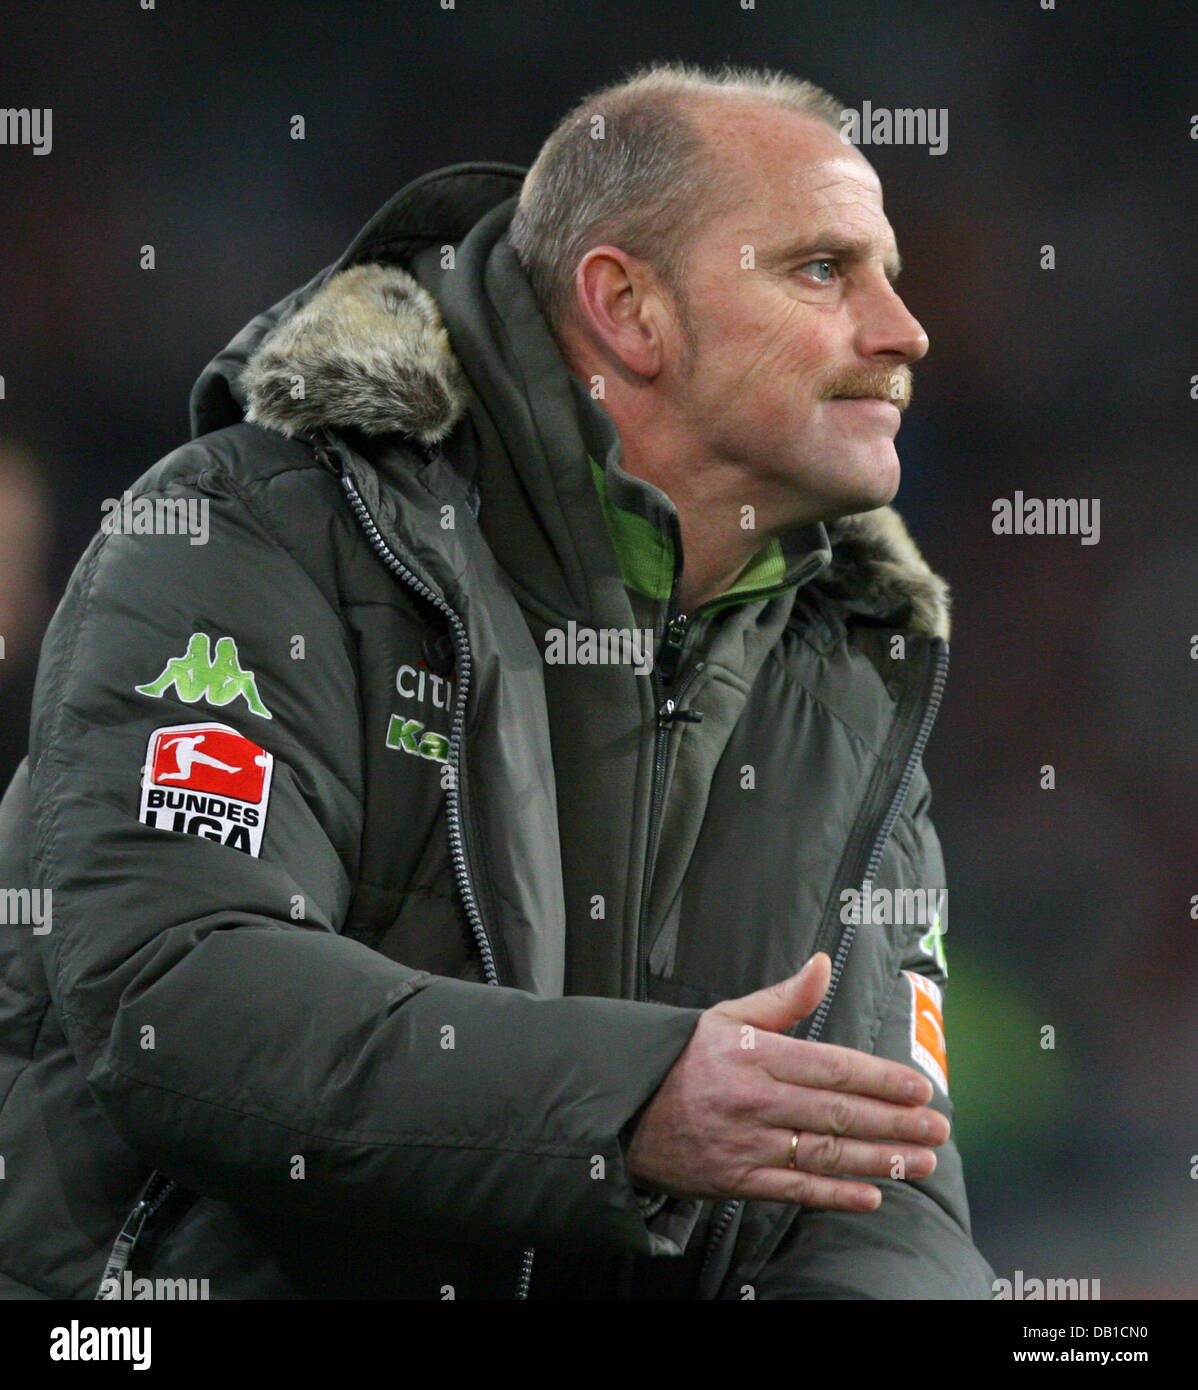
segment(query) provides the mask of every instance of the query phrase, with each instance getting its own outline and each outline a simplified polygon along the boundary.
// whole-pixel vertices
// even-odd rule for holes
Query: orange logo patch
[[[912,1059],[934,1080],[947,1095],[948,1089],[946,1044],[942,1013],[942,996],[940,988],[932,981],[917,972],[904,971],[911,988],[911,1013],[910,1042]]]

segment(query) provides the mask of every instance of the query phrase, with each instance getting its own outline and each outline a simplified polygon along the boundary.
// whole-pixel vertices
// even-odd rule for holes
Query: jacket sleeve
[[[54,1003],[90,1090],[116,1131],[141,1158],[200,1193],[299,1217],[478,1243],[678,1255],[694,1223],[671,1212],[657,1229],[644,1219],[625,1162],[622,1130],[658,1086],[691,1036],[699,1010],[589,997],[551,998],[410,970],[340,933],[352,892],[363,818],[362,735],[354,644],[336,603],[265,524],[270,503],[209,466],[183,483],[142,483],[210,503],[207,545],[176,536],[99,535],[82,558],[44,644],[32,729],[33,881],[52,895],[52,929],[38,940]],[[221,722],[274,756],[264,833],[257,856],[198,833],[176,833],[139,820],[142,768],[154,730],[206,721]],[[254,692],[224,700],[231,686],[159,680],[196,633],[233,640],[238,668],[253,676]]]
[[[785,1231],[763,1263],[760,1254],[763,1242],[756,1242],[756,1258],[735,1260],[719,1296],[767,1298],[782,1299],[992,1299],[994,1272],[973,1243],[962,1163],[954,1135],[936,1150],[938,1167],[927,1180],[869,1179],[884,1194],[880,1208],[867,1214],[814,1209],[783,1209],[773,1229]],[[887,983],[873,1053],[926,1071],[934,1082],[931,1104],[953,1122],[953,1103],[937,1075],[935,1057],[926,1067],[915,1056],[921,1045],[913,1030],[913,1011],[927,1002],[909,973],[935,986],[944,1001],[946,982],[941,921],[939,934],[921,925],[902,927],[895,971]],[[913,786],[914,808],[899,821],[897,854],[910,858],[915,885],[941,887],[945,880],[941,849],[929,816],[930,790],[921,768]]]

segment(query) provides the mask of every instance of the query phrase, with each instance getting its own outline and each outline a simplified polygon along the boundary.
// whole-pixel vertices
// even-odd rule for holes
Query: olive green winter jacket
[[[799,530],[764,548],[731,593],[687,616],[674,603],[682,549],[669,499],[623,472],[614,422],[564,365],[505,237],[522,170],[476,163],[433,172],[397,193],[337,261],[247,326],[205,369],[192,394],[193,438],[129,485],[133,501],[204,504],[208,538],[107,527],[87,547],[44,641],[29,754],[0,807],[0,882],[12,911],[0,932],[0,1293],[10,1297],[122,1297],[133,1278],[207,1280],[210,1297],[989,1297],[992,1272],[972,1244],[961,1163],[951,1139],[929,1180],[885,1180],[878,1212],[852,1215],[771,1203],[683,1200],[634,1188],[625,1160],[632,1125],[689,1040],[702,1009],[789,976],[820,948],[835,961],[829,999],[796,1033],[924,1066],[935,1081],[934,1105],[952,1118],[945,1059],[922,1031],[946,982],[938,925],[844,912],[847,891],[945,887],[922,762],[947,670],[948,599],[891,508]],[[578,634],[652,629],[649,662],[579,658]]]

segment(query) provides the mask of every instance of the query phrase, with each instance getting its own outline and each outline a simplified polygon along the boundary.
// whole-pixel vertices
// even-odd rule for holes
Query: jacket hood
[[[194,438],[249,418],[248,382],[242,378],[249,360],[274,332],[300,313],[335,276],[367,262],[399,266],[424,247],[454,244],[498,201],[518,192],[525,172],[516,165],[474,161],[432,171],[405,185],[369,219],[340,257],[248,323],[203,369],[190,396],[191,433]],[[377,426],[382,422],[372,403],[379,393],[391,390],[396,370],[405,375],[405,392],[421,391],[421,377],[403,364],[422,359],[420,338],[403,337],[403,351],[397,356],[395,342],[384,332],[389,323],[366,319],[352,334],[348,323],[340,325],[351,340],[340,345],[351,349],[349,358],[331,361],[317,353],[311,380],[304,379],[303,392],[322,402],[301,423],[302,409],[283,432],[294,433],[307,427],[320,410],[331,408],[346,421],[364,409]],[[337,367],[361,360],[352,345],[357,344],[377,369],[367,379],[352,369],[337,389]],[[289,338],[293,350],[303,342],[303,322],[309,322],[326,349],[330,346],[323,323],[300,319]],[[416,405],[401,413],[405,434],[424,418]],[[284,425],[285,409],[261,421],[276,429]],[[288,401],[303,406],[294,382],[287,380]],[[335,405],[346,386],[354,405]],[[377,371],[386,356],[396,364],[391,373]],[[325,300],[326,310],[338,296]],[[373,337],[373,351],[365,345]]]
[[[207,367],[191,393],[193,436],[245,419],[291,437],[322,425],[377,436],[399,433],[427,448],[441,443],[470,413],[491,418],[480,430],[508,441],[509,454],[542,515],[561,515],[562,469],[551,457],[543,468],[547,422],[536,418],[540,398],[553,394],[546,374],[556,350],[542,318],[533,347],[537,391],[528,390],[526,366],[514,360],[510,336],[496,331],[497,307],[491,301],[505,293],[494,270],[494,255],[524,175],[517,166],[476,162],[435,171],[402,188],[365,226],[342,256],[309,282],[254,319]],[[949,586],[925,562],[897,511],[886,506],[825,523],[832,560],[808,585],[849,608],[897,623],[921,635],[948,639],[950,628]],[[558,357],[556,421],[589,407],[584,393],[564,392],[569,375]],[[527,315],[532,293],[520,275],[518,307]],[[616,433],[607,413],[592,405],[592,427],[601,415],[609,439]],[[513,279],[514,255],[504,240],[504,275]],[[570,561],[558,553],[552,563],[566,569]],[[443,248],[454,247],[447,272]]]

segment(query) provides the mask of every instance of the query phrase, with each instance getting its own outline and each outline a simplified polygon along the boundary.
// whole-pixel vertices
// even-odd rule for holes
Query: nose
[[[883,358],[896,365],[917,361],[925,356],[929,349],[929,339],[921,324],[910,312],[897,292],[884,275],[879,274],[877,284],[868,296],[858,315],[857,348],[864,358]]]

